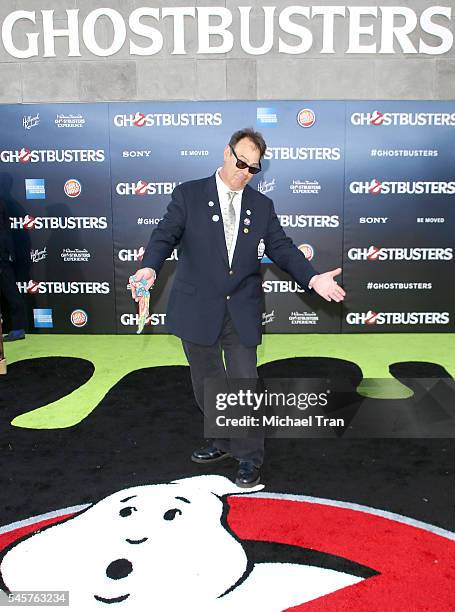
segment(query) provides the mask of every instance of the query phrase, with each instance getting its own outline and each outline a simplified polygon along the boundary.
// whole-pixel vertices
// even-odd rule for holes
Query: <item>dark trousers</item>
[[[12,329],[16,330],[25,329],[26,325],[26,318],[23,300],[17,288],[15,275],[11,263],[4,261],[0,261],[0,296],[3,302],[6,303],[10,317]]]
[[[190,368],[193,389],[196,401],[200,409],[204,414],[204,379],[220,377],[258,379],[256,347],[246,347],[242,344],[229,315],[226,314],[222,330],[217,342],[211,346],[204,346],[181,340]],[[256,437],[250,438],[215,439],[212,442],[215,447],[229,453],[239,460],[246,460],[251,461],[257,466],[262,465],[264,454],[264,439],[261,434]]]

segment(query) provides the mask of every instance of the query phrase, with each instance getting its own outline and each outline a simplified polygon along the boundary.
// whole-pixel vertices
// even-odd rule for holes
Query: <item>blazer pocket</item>
[[[187,282],[180,279],[175,279],[173,288],[178,291],[186,294],[191,295],[196,293],[196,287],[192,284]]]

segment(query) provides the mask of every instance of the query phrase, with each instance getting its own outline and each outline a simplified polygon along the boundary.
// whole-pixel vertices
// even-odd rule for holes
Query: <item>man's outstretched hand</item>
[[[154,269],[150,268],[143,268],[136,271],[134,275],[135,277],[135,282],[130,282],[130,287],[132,295],[133,300],[137,302],[139,301],[136,290],[140,285],[140,281],[143,279],[147,281],[146,289],[148,290],[152,287],[154,283],[156,278],[156,274]]]
[[[342,271],[341,267],[340,268],[317,275],[312,279],[312,289],[318,293],[322,297],[328,301],[334,301],[339,302],[343,300],[346,294],[342,287],[334,280],[334,277],[338,276]]]

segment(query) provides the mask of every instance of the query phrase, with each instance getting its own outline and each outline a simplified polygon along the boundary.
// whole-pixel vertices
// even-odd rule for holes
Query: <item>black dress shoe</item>
[[[249,488],[256,486],[260,481],[260,468],[256,466],[250,461],[241,461],[239,467],[236,478],[235,483],[238,487]]]
[[[218,462],[230,457],[229,453],[223,451],[215,447],[212,446],[194,450],[191,457],[193,462],[202,464],[206,464]]]

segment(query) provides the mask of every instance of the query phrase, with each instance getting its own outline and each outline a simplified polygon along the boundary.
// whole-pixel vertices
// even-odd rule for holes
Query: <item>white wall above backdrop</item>
[[[365,0],[361,3],[302,4],[286,1],[270,5],[255,1],[240,6],[232,1],[152,2],[109,0],[2,0],[0,11],[1,34],[0,49],[0,102],[93,101],[191,99],[325,99],[454,99],[455,93],[454,2],[436,4],[426,1],[376,4]]]

